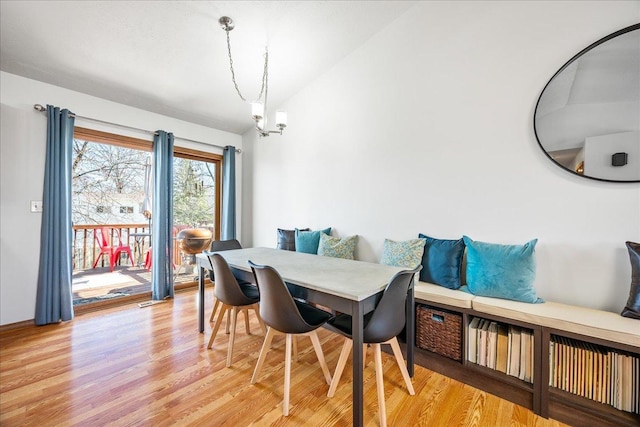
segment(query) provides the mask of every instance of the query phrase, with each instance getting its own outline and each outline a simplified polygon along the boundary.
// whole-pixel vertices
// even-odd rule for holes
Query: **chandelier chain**
[[[247,100],[243,96],[240,90],[236,81],[231,50],[229,31],[228,29],[225,29],[227,41],[228,53],[231,74],[235,89],[241,100],[247,102]],[[265,105],[266,103],[266,88],[268,77],[268,51],[265,47],[265,59],[262,80],[262,86],[257,100],[262,99],[263,93],[265,96]]]

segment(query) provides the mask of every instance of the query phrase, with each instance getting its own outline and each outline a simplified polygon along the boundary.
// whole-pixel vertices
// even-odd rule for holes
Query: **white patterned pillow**
[[[343,238],[333,237],[321,232],[317,254],[323,256],[355,260],[354,254],[358,236],[356,235]]]
[[[419,238],[400,242],[387,239],[384,242],[382,257],[380,263],[382,264],[413,269],[420,265],[422,261],[426,239]]]

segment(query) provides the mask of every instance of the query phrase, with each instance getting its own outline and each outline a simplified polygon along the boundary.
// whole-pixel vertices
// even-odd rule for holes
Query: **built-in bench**
[[[532,304],[495,298],[476,296],[463,291],[451,289],[425,282],[417,282],[414,288],[415,298],[426,302],[433,302],[459,308],[467,308],[482,313],[498,316],[531,324],[615,342],[640,348],[640,321],[620,316],[616,313],[548,301],[540,304]]]
[[[550,370],[550,343],[554,336],[563,336],[612,349],[636,357],[640,357],[640,320],[623,317],[617,313],[553,302],[531,304],[496,298],[476,296],[461,290],[454,290],[433,284],[419,281],[413,286],[416,304],[428,305],[457,314],[462,319],[460,328],[462,361],[448,360],[440,354],[418,350],[416,361],[426,367],[529,408],[539,415],[554,418],[572,425],[632,426],[640,425],[640,415],[618,410],[611,406],[559,390],[549,386]],[[524,384],[507,375],[486,369],[466,360],[468,333],[467,326],[475,316],[530,329],[535,337],[535,374],[530,385]]]

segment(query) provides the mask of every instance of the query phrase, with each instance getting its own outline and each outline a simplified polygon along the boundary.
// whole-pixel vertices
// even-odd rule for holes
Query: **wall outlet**
[[[30,204],[30,211],[35,213],[39,212],[43,212],[43,202],[41,201],[31,201]]]

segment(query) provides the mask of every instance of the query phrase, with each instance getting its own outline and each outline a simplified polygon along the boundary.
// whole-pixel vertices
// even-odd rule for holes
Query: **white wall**
[[[289,126],[283,135],[258,140],[253,131],[244,134],[243,243],[275,247],[277,228],[334,226],[334,235],[360,234],[356,255],[361,260],[379,261],[384,238],[409,239],[423,233],[440,238],[458,238],[465,234],[476,240],[516,245],[538,237],[537,255],[538,269],[536,288],[545,299],[620,312],[627,299],[631,271],[624,241],[640,241],[640,184],[603,183],[575,176],[551,163],[537,145],[532,124],[533,111],[542,88],[557,69],[589,43],[640,20],[640,2],[518,2],[424,2],[416,5],[284,105],[277,106],[289,112]]]
[[[41,213],[29,213],[30,200],[42,200],[46,139],[46,116],[33,110],[33,104],[49,104],[69,109],[79,115],[152,131],[160,129],[175,133],[176,145],[218,153],[222,151],[205,144],[197,144],[181,141],[179,137],[221,146],[233,145],[241,149],[242,141],[241,136],[148,112],[14,75],[0,72],[1,131],[0,138],[0,325],[34,319],[38,269]],[[77,118],[76,125],[151,140],[151,135],[142,132],[128,131],[118,127],[97,124]],[[237,159],[239,175],[242,169],[242,154]],[[238,189],[240,197],[242,180],[238,179]]]

